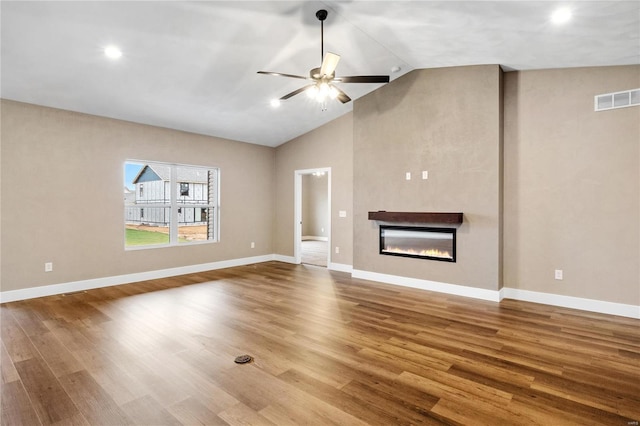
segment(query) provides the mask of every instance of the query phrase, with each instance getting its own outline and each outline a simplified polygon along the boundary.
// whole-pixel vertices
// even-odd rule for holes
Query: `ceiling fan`
[[[315,99],[321,103],[325,110],[327,98],[332,99],[337,99],[343,103],[351,102],[351,98],[343,91],[333,83],[389,83],[389,76],[380,75],[362,76],[335,77],[335,70],[340,59],[339,55],[329,52],[324,55],[323,24],[328,14],[327,10],[321,9],[316,12],[316,16],[321,24],[321,56],[322,62],[320,67],[311,69],[308,77],[290,74],[264,71],[258,71],[259,74],[263,74],[308,80],[313,82],[281,97],[280,101],[286,100],[305,91],[309,97]]]

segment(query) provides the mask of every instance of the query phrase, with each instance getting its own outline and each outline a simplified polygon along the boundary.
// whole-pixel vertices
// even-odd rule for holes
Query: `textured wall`
[[[414,71],[356,101],[354,107],[354,269],[496,290],[500,288],[501,164],[501,99],[500,95],[501,73],[498,65],[419,70]],[[464,221],[457,233],[457,263],[451,263],[378,255],[378,223],[367,220],[367,212],[375,210],[433,212],[464,212]],[[429,171],[429,180],[422,180],[419,173],[424,170]],[[405,172],[413,173],[410,181],[405,180]]]
[[[302,219],[303,223],[302,230],[302,236],[327,237],[328,227],[328,175],[316,176],[312,174],[302,175]]]
[[[2,291],[212,262],[273,253],[272,232],[275,193],[274,186],[274,161],[275,149],[159,128],[3,100],[2,105],[2,218]],[[124,251],[123,166],[126,159],[135,159],[221,167],[220,243],[130,251]],[[44,273],[44,262],[54,262],[54,272]],[[250,249],[250,241],[256,241],[256,249]]]
[[[331,217],[332,235],[331,262],[352,265],[353,224],[352,220],[353,192],[353,115],[350,113],[276,148],[276,219],[274,231],[275,253],[287,256],[294,256],[294,174],[296,170],[331,167]],[[347,217],[339,217],[339,210],[347,211]],[[335,246],[340,247],[340,253],[335,253]]]
[[[505,73],[505,186],[504,233],[505,255],[504,280],[507,287],[636,305],[640,303],[640,106],[594,113],[594,95],[640,88],[640,66],[623,66],[516,72]],[[554,269],[564,270],[564,278],[561,282],[554,279]]]
[[[503,75],[497,66],[478,66],[414,71],[354,102],[354,112],[274,149],[8,101],[1,101],[1,271],[2,291],[274,253],[293,257],[294,170],[332,167],[332,262],[353,265],[357,269],[491,289],[506,287],[640,305],[640,107],[594,113],[593,95],[640,87],[640,66],[512,72]],[[122,218],[122,165],[126,159],[142,159],[221,167],[221,242],[216,244],[124,252]],[[416,211],[463,211],[465,223],[458,228],[458,260],[457,264],[378,256],[377,225],[366,218],[368,211],[378,209]],[[564,269],[564,281],[553,280],[553,269]],[[43,273],[45,261],[54,261],[54,273]],[[429,180],[418,179],[421,170],[429,170]],[[338,217],[338,210],[347,210],[347,218]],[[405,172],[412,172],[413,180],[405,181]],[[504,123],[501,115],[504,93]],[[504,162],[501,142],[504,132]]]

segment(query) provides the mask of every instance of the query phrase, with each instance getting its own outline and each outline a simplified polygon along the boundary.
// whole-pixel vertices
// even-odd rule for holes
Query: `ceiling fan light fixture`
[[[316,99],[317,95],[318,97],[319,90],[317,85],[313,85],[315,86],[312,86],[308,89],[306,91],[307,96],[311,99]]]
[[[330,94],[331,91],[328,83],[324,82],[322,82],[321,84],[320,82],[317,98],[320,102],[324,101]]]
[[[389,75],[352,76],[335,78],[335,70],[340,60],[340,55],[330,52],[324,53],[324,36],[323,23],[328,14],[326,10],[320,10],[315,14],[321,24],[321,66],[310,70],[309,77],[284,73],[264,71],[258,71],[259,74],[263,74],[307,80],[312,82],[281,97],[280,100],[286,100],[305,91],[309,98],[314,99],[322,105],[322,111],[326,110],[327,99],[338,100],[343,104],[351,101],[350,97],[340,89],[332,84],[333,82],[346,83],[389,83]]]

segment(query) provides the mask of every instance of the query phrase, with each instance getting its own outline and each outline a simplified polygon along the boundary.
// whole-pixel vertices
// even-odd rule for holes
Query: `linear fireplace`
[[[418,227],[392,226],[380,225],[380,254],[398,256],[418,258],[452,262],[456,261],[456,228],[438,228]]]

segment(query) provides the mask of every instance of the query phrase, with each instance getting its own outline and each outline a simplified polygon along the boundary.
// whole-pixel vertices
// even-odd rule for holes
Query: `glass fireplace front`
[[[380,225],[380,254],[398,256],[418,258],[452,262],[456,262],[456,229],[452,228],[403,227],[397,226],[390,226]]]

